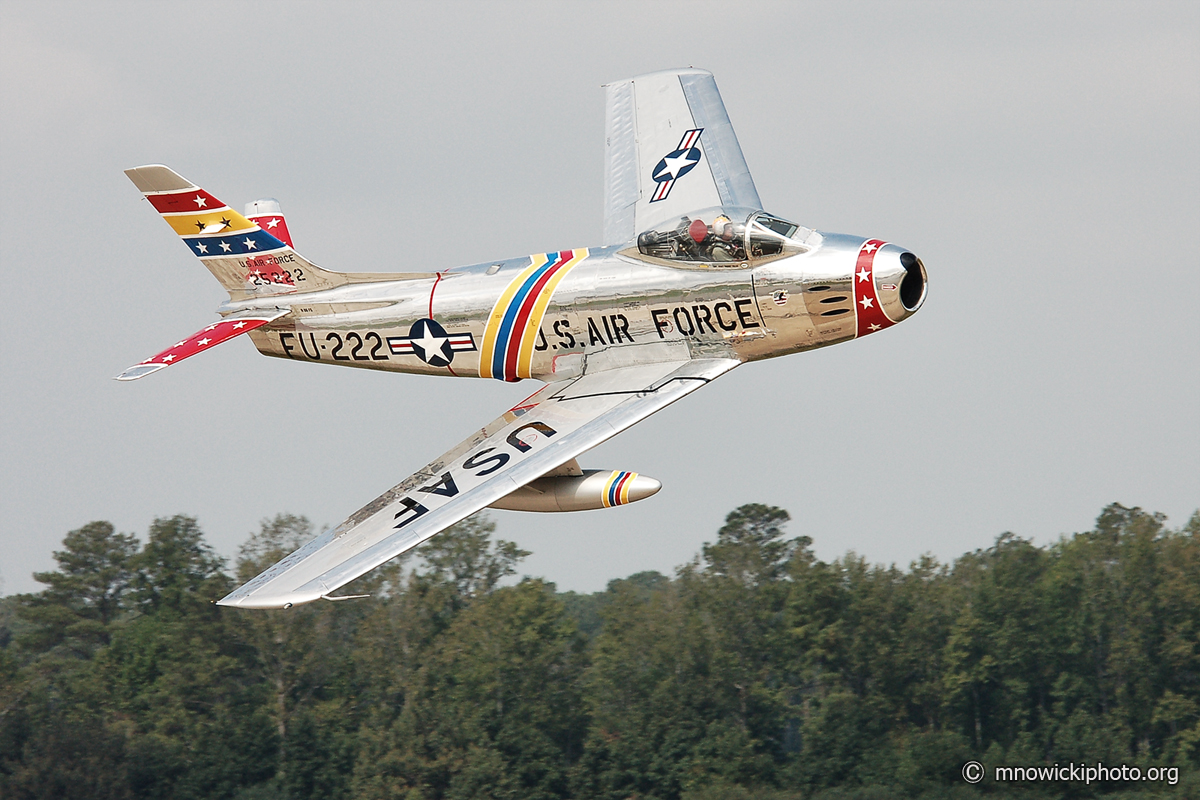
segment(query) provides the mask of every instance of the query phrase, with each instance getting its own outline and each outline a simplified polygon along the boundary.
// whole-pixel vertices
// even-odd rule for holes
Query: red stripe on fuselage
[[[431,288],[429,301],[428,318],[430,319],[434,319],[433,313],[434,295],[436,288],[442,277],[442,273],[438,272],[435,276],[435,280]],[[457,377],[457,375],[450,364],[446,364],[446,368],[450,375]]]
[[[429,303],[428,317],[433,320],[433,305],[434,295],[436,288],[442,277],[442,273],[438,272],[435,277],[435,280],[431,288]]]
[[[517,363],[525,329],[533,309],[542,290],[556,272],[562,268],[564,264],[573,257],[573,251],[567,250],[559,253],[556,261],[550,268],[546,270],[523,300],[510,332],[505,359],[505,374],[511,380],[516,380]]]

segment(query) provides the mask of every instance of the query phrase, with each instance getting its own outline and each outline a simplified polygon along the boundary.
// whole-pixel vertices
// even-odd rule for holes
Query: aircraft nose
[[[873,267],[873,282],[881,305],[890,319],[898,322],[914,314],[923,304],[927,291],[927,277],[923,263],[914,253],[895,246],[883,247],[876,258]]]

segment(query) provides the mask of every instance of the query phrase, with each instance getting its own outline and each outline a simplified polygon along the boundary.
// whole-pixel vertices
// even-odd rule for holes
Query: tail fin
[[[715,205],[761,208],[759,197],[712,74],[692,68],[652,73],[606,85],[605,192],[604,242],[606,246],[632,241],[638,233],[696,210]]]
[[[355,282],[428,277],[427,273],[343,273],[322,269],[300,256],[292,247],[284,222],[283,239],[263,229],[256,221],[265,215],[255,213],[251,219],[238,213],[212,195],[163,165],[148,165],[125,170],[127,175],[195,255],[200,259],[235,300],[321,290]]]

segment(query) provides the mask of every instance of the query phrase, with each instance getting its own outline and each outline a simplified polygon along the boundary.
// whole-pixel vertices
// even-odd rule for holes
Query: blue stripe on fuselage
[[[492,369],[493,377],[505,380],[512,376],[506,375],[504,367],[513,325],[520,308],[525,298],[541,276],[559,260],[559,253],[548,253],[546,263],[529,276],[511,299],[497,334],[497,340],[493,355]]]

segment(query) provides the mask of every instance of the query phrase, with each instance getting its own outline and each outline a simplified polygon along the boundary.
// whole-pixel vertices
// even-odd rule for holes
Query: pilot
[[[741,256],[740,249],[735,237],[734,225],[728,216],[721,214],[714,219],[712,226],[712,235],[709,247],[709,254],[712,261],[719,262],[728,262],[740,260]]]
[[[712,227],[714,234],[719,238],[725,242],[730,242],[733,238],[733,224],[729,217],[723,214],[715,217]]]

